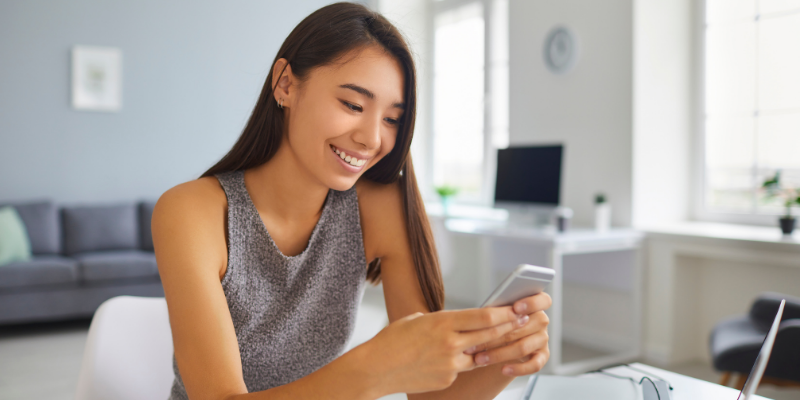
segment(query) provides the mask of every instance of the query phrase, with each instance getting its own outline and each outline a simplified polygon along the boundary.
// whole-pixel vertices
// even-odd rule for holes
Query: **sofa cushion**
[[[12,262],[19,261],[28,261],[31,257],[31,251],[29,239],[26,230],[24,222],[22,221],[14,207],[7,206],[5,207],[0,207],[0,267]]]
[[[154,207],[156,203],[155,201],[144,201],[139,204],[139,229],[141,237],[140,241],[141,249],[145,250],[154,251],[151,229],[151,221]]]
[[[136,208],[135,204],[125,204],[121,205],[70,207],[65,207],[62,211],[62,215],[64,231],[64,246],[65,254],[70,255],[87,252],[111,250],[133,250],[139,248],[139,234]]]
[[[59,222],[57,207],[50,201],[35,201],[37,202],[3,204],[13,206],[16,210],[25,225],[31,245],[31,250],[34,255],[39,255],[50,254],[55,255],[61,253],[61,228]]]
[[[71,283],[76,283],[78,275],[77,270],[78,264],[76,260],[58,256],[48,255],[34,257],[28,261],[11,263],[0,268],[0,288],[7,288],[29,286]]]
[[[158,276],[155,257],[154,253],[137,250],[129,250],[127,251],[113,251],[78,254],[74,256],[78,261],[78,265],[79,275],[81,280],[87,282],[103,280],[142,277]]]

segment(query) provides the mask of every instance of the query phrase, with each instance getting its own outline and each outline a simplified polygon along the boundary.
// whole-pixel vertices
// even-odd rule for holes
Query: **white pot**
[[[606,232],[610,229],[611,225],[611,207],[609,203],[600,203],[595,205],[595,227],[596,231],[601,232]]]

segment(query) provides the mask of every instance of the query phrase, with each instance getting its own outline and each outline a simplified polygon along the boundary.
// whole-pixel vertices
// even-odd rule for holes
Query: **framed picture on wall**
[[[120,49],[111,47],[74,46],[72,50],[72,105],[74,109],[82,110],[116,112],[121,109],[122,73],[122,54]]]

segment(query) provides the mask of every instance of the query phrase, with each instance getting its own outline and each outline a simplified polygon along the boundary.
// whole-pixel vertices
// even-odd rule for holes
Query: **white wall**
[[[196,178],[228,151],[240,133],[260,91],[277,49],[294,26],[303,18],[330,0],[280,1],[161,1],[111,2],[96,0],[57,2],[42,0],[8,0],[0,2],[0,200],[24,199],[48,197],[60,202],[91,202],[155,198],[174,184]],[[119,46],[123,54],[123,105],[120,113],[77,112],[70,107],[70,48],[75,45]]]
[[[633,224],[639,227],[689,219],[690,195],[690,173],[692,169],[692,139],[696,131],[693,126],[697,108],[695,92],[694,67],[697,63],[694,3],[690,0],[634,0],[633,80]]]
[[[565,144],[565,159],[562,180],[562,204],[575,209],[575,224],[590,225],[593,220],[593,198],[598,191],[606,193],[613,208],[613,225],[631,225],[632,126],[632,0],[597,1],[593,0],[511,0],[509,5],[510,43],[510,145],[518,145],[561,142]],[[542,46],[548,30],[559,24],[567,25],[578,37],[579,57],[574,69],[565,75],[554,75],[547,70],[542,59]]]

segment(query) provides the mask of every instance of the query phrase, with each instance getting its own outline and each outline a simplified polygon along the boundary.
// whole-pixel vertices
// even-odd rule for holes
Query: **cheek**
[[[289,140],[293,143],[303,147],[308,146],[315,146],[331,137],[336,136],[336,132],[340,132],[346,128],[347,121],[342,118],[341,114],[329,107],[311,102],[307,102],[302,105],[302,109],[298,106],[298,113],[292,115],[292,133]]]
[[[385,156],[392,151],[397,141],[397,137],[400,133],[396,130],[392,131],[388,131],[381,135],[381,153],[382,157]]]

